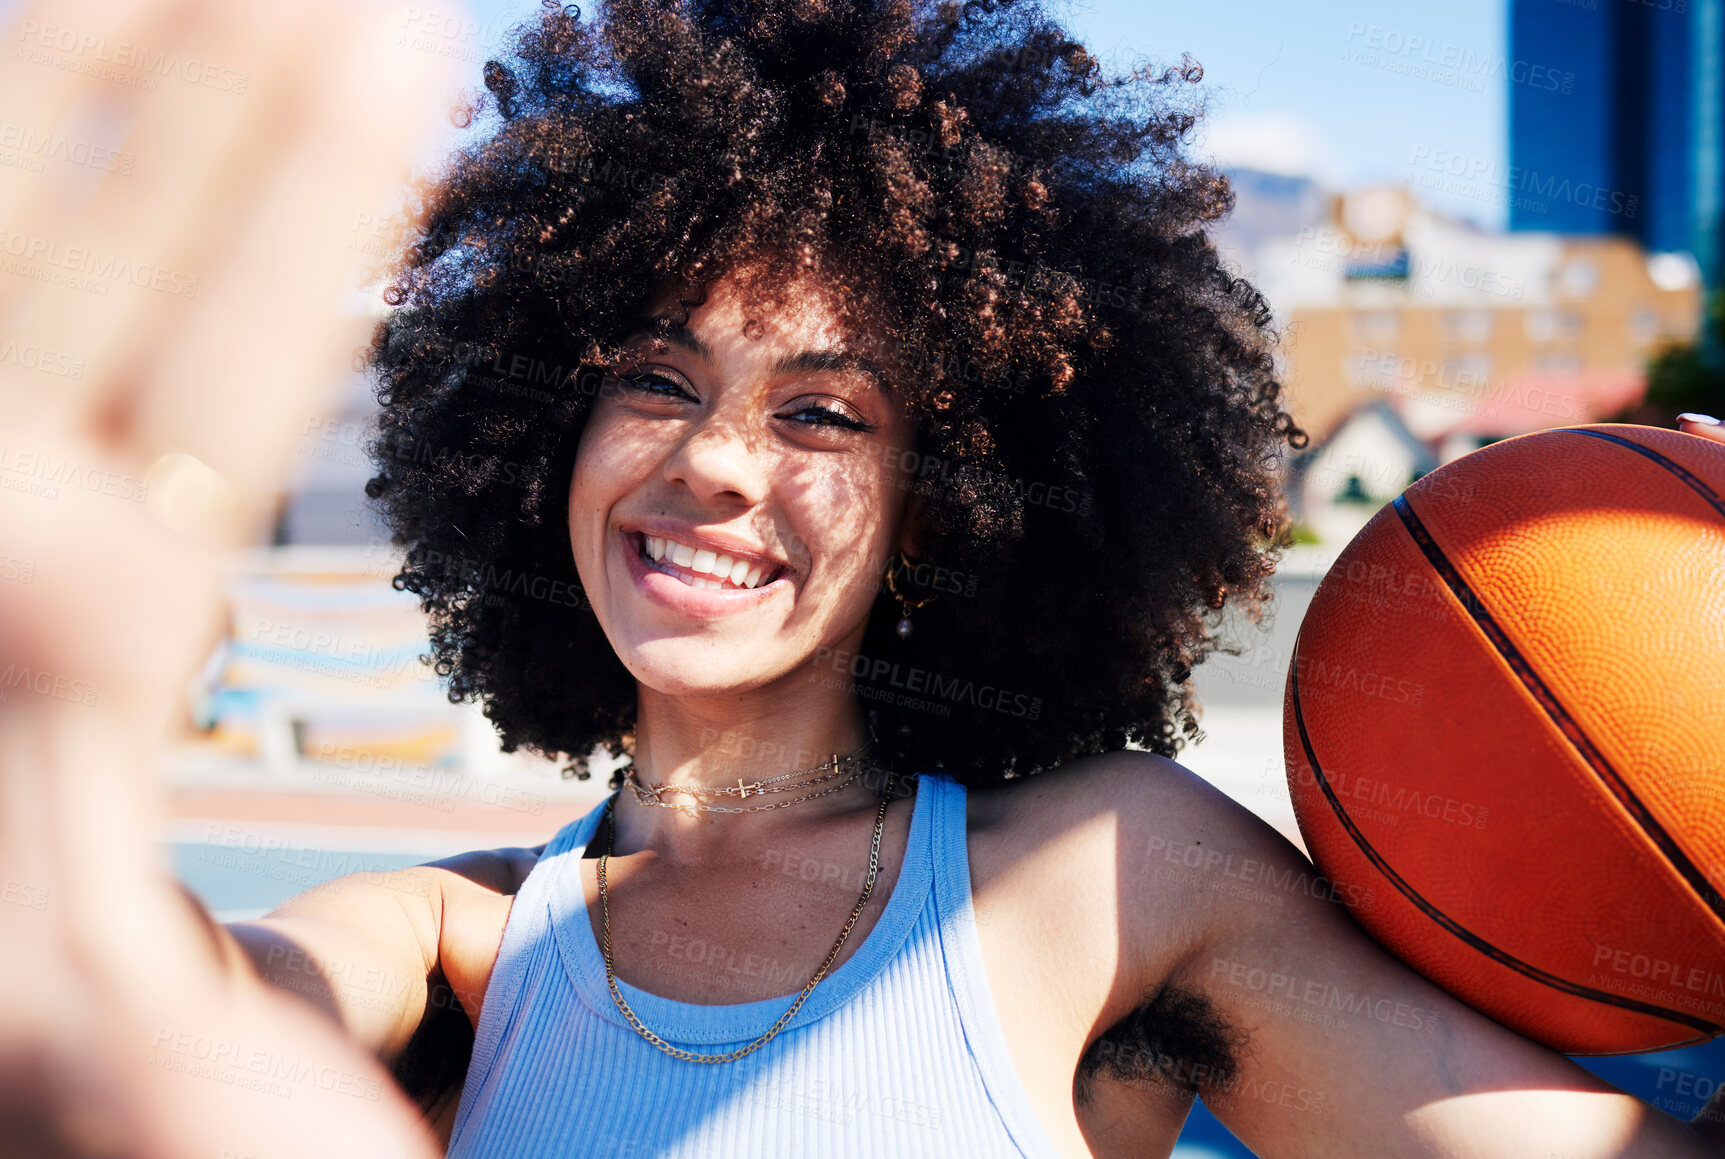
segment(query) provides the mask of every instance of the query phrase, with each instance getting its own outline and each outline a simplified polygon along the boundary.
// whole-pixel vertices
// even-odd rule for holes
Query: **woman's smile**
[[[751,553],[713,541],[707,536],[678,529],[675,536],[655,533],[666,529],[661,525],[650,530],[620,529],[621,550],[637,590],[649,599],[676,612],[705,619],[753,609],[781,595],[789,599],[795,572],[790,566],[763,553]]]
[[[748,292],[740,270],[711,283],[701,304],[683,311],[668,290],[640,318],[583,429],[570,481],[568,533],[576,569],[609,644],[637,681],[666,695],[716,695],[771,689],[768,697],[840,697],[848,688],[802,687],[825,676],[808,670],[813,657],[857,648],[880,600],[887,561],[914,539],[905,451],[914,445],[915,421],[893,392],[889,371],[858,355],[839,292],[811,273],[781,283],[783,302],[767,310]]]

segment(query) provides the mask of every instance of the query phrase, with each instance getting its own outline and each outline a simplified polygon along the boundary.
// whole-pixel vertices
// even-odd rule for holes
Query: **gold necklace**
[[[873,741],[872,733],[870,738],[842,758],[834,753],[828,761],[808,769],[797,770],[750,783],[739,777],[735,788],[725,786],[671,785],[663,783],[646,784],[641,781],[631,759],[625,778],[635,790],[637,798],[648,804],[664,804],[659,798],[662,793],[674,791],[694,795],[703,793],[746,798],[751,792],[757,795],[785,791],[802,786],[794,785],[766,788],[809,773],[817,773],[831,766],[834,771],[826,777],[814,778],[802,784],[815,784],[837,775],[841,761],[854,761]]]
[[[765,1034],[746,1047],[717,1055],[696,1053],[672,1046],[644,1025],[628,1005],[616,984],[608,909],[606,868],[608,857],[614,853],[615,835],[614,807],[618,796],[615,790],[607,802],[606,817],[608,832],[606,853],[598,859],[597,876],[604,931],[603,948],[607,985],[618,1008],[638,1034],[663,1052],[682,1060],[704,1063],[722,1063],[742,1058],[769,1042],[795,1014],[831,966],[869,899],[876,879],[885,816],[898,777],[895,770],[890,775],[880,805],[872,839],[868,871],[861,894],[832,949],[820,967],[796,999]]]
[[[782,801],[752,807],[732,808],[694,803],[682,804],[660,800],[658,794],[662,790],[641,785],[637,780],[626,778],[638,800],[646,804],[692,812],[725,813],[729,814],[748,813],[783,807],[824,796],[844,789],[864,775],[865,769],[860,766],[838,784],[821,791]],[[820,783],[838,774],[834,773],[804,784]]]

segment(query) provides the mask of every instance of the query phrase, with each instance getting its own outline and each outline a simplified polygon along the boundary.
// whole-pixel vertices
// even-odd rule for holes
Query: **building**
[[[1288,490],[1294,515],[1320,543],[1345,543],[1353,538],[1380,507],[1396,498],[1407,486],[1439,465],[1429,448],[1411,433],[1390,401],[1377,399],[1354,408],[1326,437],[1292,462]]]
[[[1721,189],[1725,182],[1725,84],[1725,0],[1656,0],[1650,3],[1624,3],[1619,0],[1511,0],[1509,23],[1509,165],[1501,180],[1511,230],[1632,237],[1648,250],[1694,253],[1710,285],[1719,283]]]
[[[1661,346],[1693,337],[1700,321],[1700,276],[1688,254],[1649,254],[1633,240],[1613,235],[1497,234],[1432,213],[1403,185],[1386,185],[1332,198],[1326,220],[1264,243],[1244,259],[1285,327],[1280,356],[1291,412],[1317,444],[1363,402],[1388,400],[1407,429],[1445,462],[1496,438],[1572,423],[1595,421],[1640,397],[1648,357]]]

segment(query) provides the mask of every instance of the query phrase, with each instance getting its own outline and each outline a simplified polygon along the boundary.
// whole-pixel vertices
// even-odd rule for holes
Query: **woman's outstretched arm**
[[[127,166],[0,167],[0,215],[9,266],[0,277],[0,326],[6,341],[55,358],[0,360],[0,426],[12,470],[0,492],[0,550],[28,563],[29,581],[0,584],[0,670],[12,673],[0,711],[0,987],[0,1152],[9,1156],[282,1154],[431,1156],[434,1143],[377,1061],[300,1003],[229,968],[167,874],[157,842],[161,810],[155,758],[163,727],[219,628],[223,552],[267,529],[292,453],[291,438],[334,385],[368,323],[347,310],[357,281],[346,245],[356,214],[395,204],[419,126],[430,127],[446,90],[434,58],[394,48],[394,15],[379,4],[324,0],[286,5],[230,0],[64,0],[26,5],[7,34],[0,109],[31,134],[112,137]]]

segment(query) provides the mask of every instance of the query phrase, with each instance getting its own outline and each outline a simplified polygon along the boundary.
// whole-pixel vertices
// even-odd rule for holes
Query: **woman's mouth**
[[[691,587],[717,591],[743,592],[757,589],[773,582],[790,572],[785,565],[765,558],[723,552],[680,542],[667,537],[629,531],[624,533],[640,561],[649,568]]]

